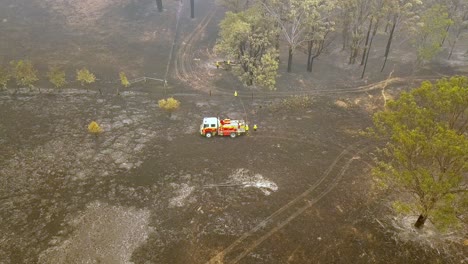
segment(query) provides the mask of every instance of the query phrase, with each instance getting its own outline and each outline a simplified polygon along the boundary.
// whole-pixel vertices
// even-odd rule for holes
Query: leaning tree
[[[385,143],[374,174],[381,184],[404,195],[398,195],[395,204],[395,208],[403,212],[413,212],[420,215],[414,225],[418,228],[423,227],[427,219],[431,218],[437,225],[444,227],[459,223],[461,218],[466,217],[468,199],[468,79],[464,77],[453,77],[449,79],[443,79],[434,84],[426,81],[420,87],[408,92],[403,93],[399,99],[388,103],[387,109],[374,115],[375,128],[371,130]]]

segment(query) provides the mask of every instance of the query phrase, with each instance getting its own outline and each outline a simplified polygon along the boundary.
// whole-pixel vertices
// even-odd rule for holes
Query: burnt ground
[[[360,131],[371,124],[371,114],[383,106],[382,87],[388,99],[424,80],[467,71],[466,46],[460,46],[457,61],[450,64],[441,58],[437,62],[416,71],[408,58],[407,43],[399,40],[386,72],[379,73],[380,58],[376,49],[371,60],[370,78],[360,81],[360,67],[346,65],[345,53],[333,48],[318,61],[312,74],[305,73],[299,54],[292,74],[285,74],[283,64],[277,92],[269,92],[243,87],[228,71],[216,70],[212,62],[218,58],[212,51],[218,23],[225,12],[210,1],[197,2],[196,19],[190,19],[188,2],[165,1],[165,12],[158,13],[153,1],[94,1],[82,1],[83,6],[67,1],[5,1],[0,4],[0,22],[0,57],[3,64],[14,59],[29,58],[35,63],[43,77],[48,64],[63,64],[71,77],[76,68],[87,66],[101,79],[87,92],[71,80],[64,91],[53,91],[45,80],[36,84],[43,90],[9,89],[0,93],[0,263],[352,263],[465,263],[467,252],[460,239],[466,231],[439,246],[431,246],[418,237],[429,237],[432,245],[439,234],[429,227],[422,233],[397,229],[385,195],[374,189],[370,177],[375,143],[360,135]],[[245,118],[260,129],[243,137],[206,139],[198,135],[199,122],[206,116]],[[132,79],[143,76],[169,79],[167,88],[160,82],[136,83],[117,97],[117,72],[125,70]],[[181,101],[181,108],[170,116],[157,108],[157,100],[171,96]],[[98,136],[88,134],[86,127],[93,119],[102,125],[104,132]],[[234,89],[240,92],[238,97],[233,96]],[[392,69],[392,79],[385,81]]]

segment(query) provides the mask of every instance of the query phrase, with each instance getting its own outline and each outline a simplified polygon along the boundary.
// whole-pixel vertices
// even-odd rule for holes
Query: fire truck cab
[[[241,135],[246,133],[246,124],[244,120],[220,119],[216,117],[205,117],[200,127],[200,134],[206,138],[210,138],[217,135],[222,136],[229,136],[234,139],[236,136]]]

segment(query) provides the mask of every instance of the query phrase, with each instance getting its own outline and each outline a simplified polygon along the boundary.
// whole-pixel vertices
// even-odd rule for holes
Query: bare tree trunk
[[[191,10],[191,17],[193,20],[194,16],[194,0],[190,0]]]
[[[253,72],[250,71],[248,76],[247,83],[246,81],[247,86],[252,86],[253,84]]]
[[[342,33],[343,42],[342,49],[344,51],[348,45],[349,29],[349,28],[346,24],[345,26]]]
[[[313,45],[313,41],[311,40],[309,40],[308,43],[308,49],[307,66],[306,68],[310,73],[309,69],[311,66],[312,49]]]
[[[157,8],[159,12],[162,12],[163,11],[163,7],[162,0],[156,0]]]
[[[446,29],[446,33],[447,33],[444,37],[440,44],[441,48],[443,46],[445,42],[448,35],[449,35],[449,31],[451,26],[449,24]]]
[[[447,33],[444,37],[440,45],[442,47],[445,42],[446,39],[449,34],[449,31],[451,27],[451,25],[448,25],[446,28],[446,33]],[[457,5],[455,5],[455,7],[453,11],[453,13],[451,13],[449,11],[449,20],[450,18],[453,22],[453,14],[455,14],[457,11],[459,6]]]
[[[363,69],[361,77],[361,79],[363,79],[366,71],[368,60],[371,49],[373,42],[373,40],[376,35],[379,25],[379,19],[378,19],[375,24],[374,27],[370,40],[368,50],[367,48],[367,52],[364,53],[366,57],[365,60]]]
[[[382,67],[381,71],[382,73],[384,69],[387,61],[391,46],[392,41],[393,39],[394,33],[396,26],[397,22],[397,18],[395,15],[393,22],[392,28],[391,29],[389,38],[387,44],[385,52],[385,58],[384,63]]]
[[[373,17],[371,17],[367,33],[366,38],[364,49],[361,61],[361,66],[363,65],[365,61],[366,55],[368,49],[369,39],[373,23]]]
[[[249,7],[249,0],[246,0],[244,8],[244,10],[247,10]]]
[[[455,45],[457,41],[457,39],[455,40],[454,41],[451,46],[450,52],[448,58],[448,60],[450,60],[453,54],[453,52]]]
[[[288,61],[287,72],[291,72],[292,71],[292,67],[293,53],[293,49],[290,45],[288,55]]]
[[[310,60],[310,64],[308,70],[308,72],[312,73],[313,68],[313,64],[315,59],[317,56],[312,56]]]
[[[456,44],[459,39],[459,37],[462,31],[462,29],[461,27],[458,31],[456,36],[452,44],[451,45],[450,52],[448,58],[448,60],[450,60],[452,56],[454,48]]]
[[[359,40],[353,40],[353,41],[351,45],[351,51],[349,60],[349,64],[355,64],[356,62],[356,58],[358,57],[359,53],[359,44],[360,46]]]
[[[426,219],[427,221],[427,216],[425,216],[421,214],[418,218],[414,225],[415,227],[419,229],[423,227],[425,223]]]

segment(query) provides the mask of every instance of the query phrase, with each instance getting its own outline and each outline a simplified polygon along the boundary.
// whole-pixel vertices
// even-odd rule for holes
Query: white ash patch
[[[155,125],[154,115],[148,110],[147,100],[139,97],[127,99],[127,108],[117,108],[108,111],[113,105],[112,101],[102,99],[103,111],[97,111],[92,107],[95,103],[91,93],[85,96],[71,96],[65,93],[52,97],[37,96],[33,93],[16,97],[7,95],[8,99],[0,102],[13,111],[34,113],[36,118],[28,124],[22,124],[32,128],[35,136],[24,140],[20,148],[6,149],[0,168],[0,191],[5,200],[0,206],[1,223],[0,233],[7,235],[0,237],[0,244],[16,245],[24,249],[30,255],[25,256],[25,263],[31,263],[39,248],[37,247],[48,233],[46,226],[50,225],[54,226],[58,215],[70,213],[89,201],[92,196],[107,196],[110,200],[129,199],[144,202],[145,195],[140,190],[134,191],[117,188],[115,184],[99,186],[105,181],[110,181],[123,170],[129,170],[141,165],[146,156],[145,147],[159,135],[155,132],[161,125]],[[96,120],[104,129],[102,134],[95,136],[88,133],[87,126],[92,120]],[[54,117],[52,126],[46,131],[41,120],[49,120]],[[70,200],[60,197],[69,191],[77,195]],[[119,120],[124,126],[117,129],[109,125]],[[0,259],[6,259],[6,253],[0,249]],[[43,203],[31,202],[42,196]],[[7,137],[6,141],[1,143],[8,147],[10,143]],[[7,127],[0,125],[0,134]],[[124,124],[128,119],[133,120],[132,124]],[[0,148],[0,155],[4,155],[2,152],[5,148]],[[33,220],[28,220],[28,216],[34,216]],[[7,230],[17,230],[10,234]],[[116,263],[112,261],[102,261],[106,263]],[[54,263],[70,263],[57,261]],[[41,214],[35,214],[39,209]],[[20,103],[18,98],[24,99]]]
[[[250,228],[253,224],[239,216],[234,216],[224,212],[219,216],[214,219],[211,223],[207,225],[206,232],[209,234],[214,233],[220,235],[237,235],[245,230]]]
[[[188,199],[189,197],[195,189],[195,187],[193,186],[189,186],[188,184],[184,183],[181,184],[171,183],[171,187],[175,190],[176,196],[170,199],[169,202],[169,208],[179,207],[183,207],[186,203],[190,203],[194,201],[194,198],[190,199]]]
[[[48,249],[41,253],[39,257],[39,263],[132,263],[130,260],[132,252],[147,239],[150,229],[148,226],[150,213],[146,210],[140,210],[133,208],[120,207],[98,202],[95,202],[87,206],[86,210],[77,217],[70,219],[68,224],[75,230],[69,239],[62,241],[59,236],[51,240],[50,244],[55,245],[59,244]]]
[[[452,251],[451,246],[454,245],[462,245],[465,243],[466,235],[466,230],[461,232],[456,230],[450,231],[445,233],[440,231],[428,220],[425,223],[423,228],[417,229],[414,225],[418,217],[419,216],[405,216],[401,215],[401,216],[391,218],[389,222],[395,230],[394,238],[401,241],[419,244],[424,247],[430,247],[436,250],[440,253],[447,253]]]
[[[253,174],[248,169],[240,168],[233,172],[229,177],[230,183],[235,184],[243,185],[244,188],[251,187],[257,188],[261,190],[265,195],[269,195],[273,192],[278,191],[278,186],[273,182],[265,178],[260,174]]]

